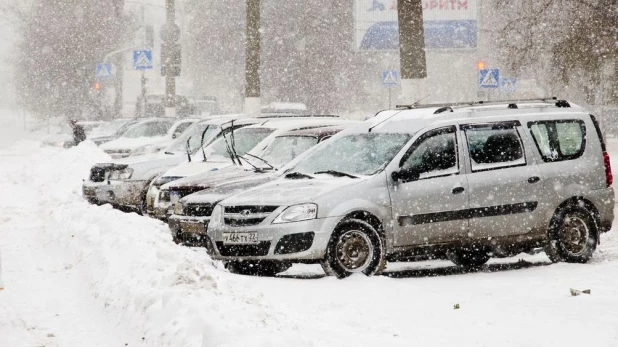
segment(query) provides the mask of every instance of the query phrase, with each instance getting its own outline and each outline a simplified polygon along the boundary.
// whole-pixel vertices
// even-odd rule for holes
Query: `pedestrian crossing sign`
[[[148,70],[153,69],[152,50],[135,50],[133,53],[133,64],[135,70]]]
[[[113,64],[97,64],[96,68],[95,77],[100,80],[109,79],[114,77],[115,75],[115,69]]]
[[[479,88],[499,88],[500,74],[499,69],[480,69],[479,72]]]
[[[397,86],[399,83],[399,75],[397,70],[394,70],[390,69],[388,70],[384,70],[382,73],[382,82],[383,86],[390,87]]]

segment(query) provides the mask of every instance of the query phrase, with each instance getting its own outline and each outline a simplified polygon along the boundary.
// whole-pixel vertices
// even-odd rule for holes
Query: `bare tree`
[[[614,103],[618,102],[618,82],[614,76],[618,76],[618,25],[618,3],[614,0],[523,0],[519,1],[495,0],[495,8],[508,18],[505,25],[498,30],[497,34],[501,48],[501,54],[512,71],[516,72],[533,71],[546,71],[545,82],[553,85],[553,90],[577,90],[584,102],[593,104],[598,93],[598,87],[612,77],[603,99]]]
[[[28,110],[37,115],[62,115],[76,117],[95,102],[93,91],[95,66],[106,53],[119,47],[127,37],[128,19],[122,16],[124,0],[107,0],[104,7],[99,1],[61,0],[33,0],[29,11],[19,12],[21,40],[17,46],[16,79],[19,102]]]

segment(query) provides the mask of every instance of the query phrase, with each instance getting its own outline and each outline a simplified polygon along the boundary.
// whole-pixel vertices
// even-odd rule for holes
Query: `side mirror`
[[[417,180],[420,178],[420,174],[417,170],[411,169],[400,169],[402,170],[391,172],[391,176],[394,181],[399,181],[408,182]]]

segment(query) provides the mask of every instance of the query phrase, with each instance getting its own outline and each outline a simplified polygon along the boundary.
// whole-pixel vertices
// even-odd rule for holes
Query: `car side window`
[[[490,124],[484,125],[474,125],[465,127],[465,134],[468,146],[468,151],[470,158],[472,172],[484,171],[509,167],[526,165],[522,140],[514,125]]]
[[[413,171],[421,179],[457,174],[459,171],[456,132],[455,126],[437,130],[433,130],[423,135],[418,139],[414,143],[407,154],[402,160],[401,167],[404,170]]]
[[[585,149],[586,129],[582,120],[558,120],[554,121],[545,121],[533,122],[527,123],[535,143],[542,157],[545,162],[550,162],[574,159],[580,157],[583,153]]]

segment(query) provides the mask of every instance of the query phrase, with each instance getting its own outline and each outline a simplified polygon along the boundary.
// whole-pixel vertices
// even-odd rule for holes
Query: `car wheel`
[[[339,278],[344,278],[356,273],[362,273],[368,276],[374,275],[379,270],[383,267],[385,257],[382,240],[377,231],[371,225],[364,221],[356,219],[349,219],[339,224],[335,230],[327,247],[326,256],[322,264],[322,267],[327,275],[334,275]]]
[[[545,252],[552,262],[587,263],[591,258],[593,253],[596,249],[597,241],[597,227],[591,214],[585,209],[578,207],[572,207],[563,211],[556,221],[550,226],[549,235],[549,242],[545,249]]]
[[[225,267],[232,273],[237,274],[254,276],[271,277],[287,270],[292,266],[291,263],[276,261],[233,261],[225,263]]]
[[[469,268],[476,268],[480,267],[486,263],[491,257],[489,253],[485,249],[481,249],[471,246],[454,250],[447,253],[448,259],[456,265],[459,266]]]

